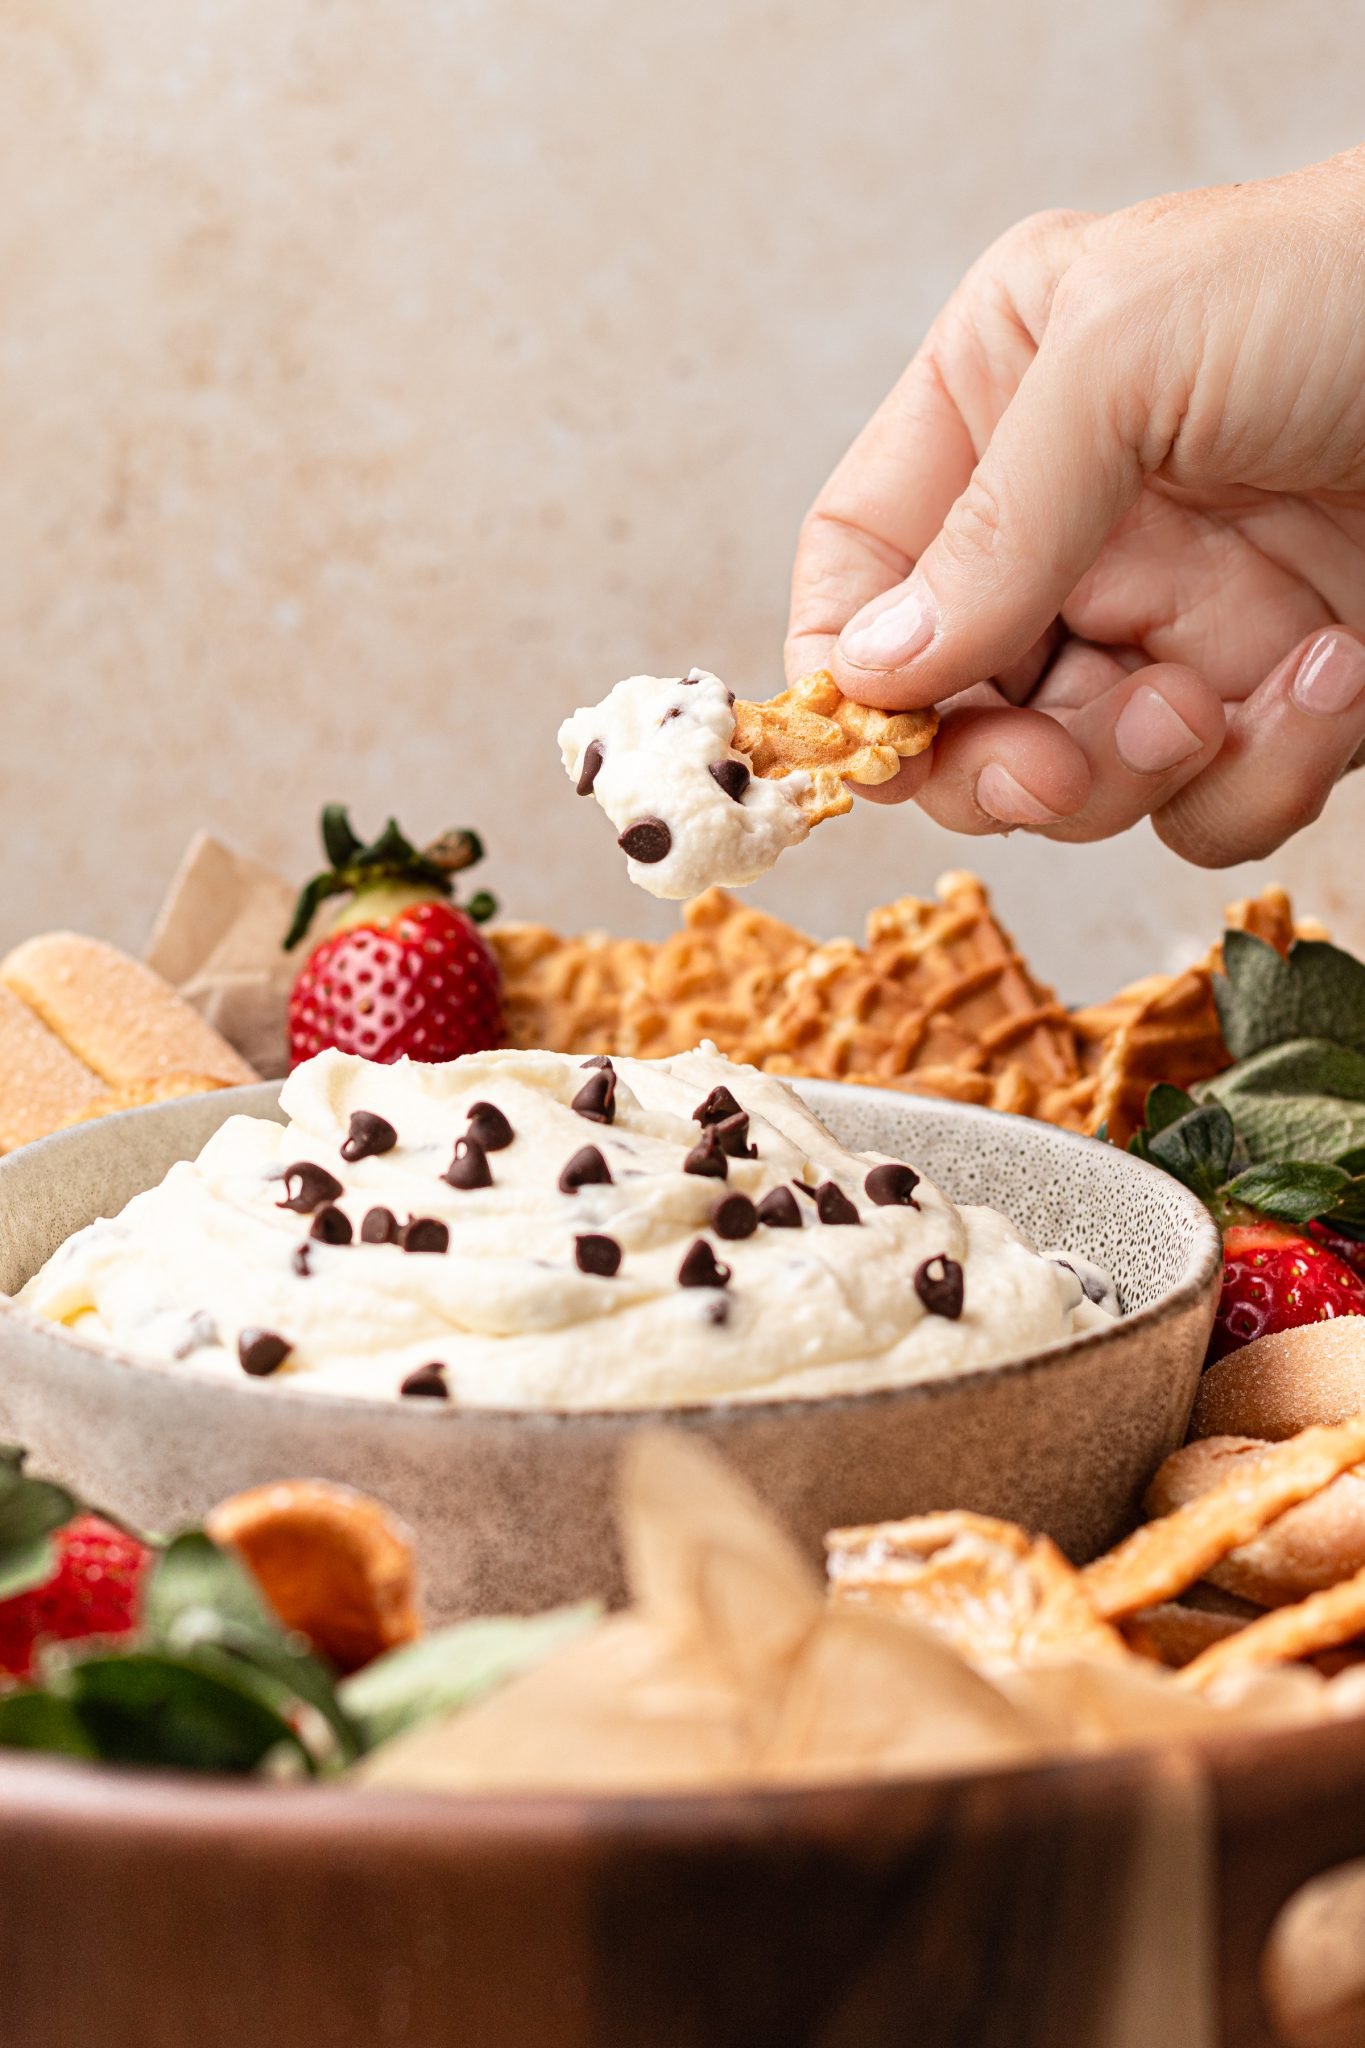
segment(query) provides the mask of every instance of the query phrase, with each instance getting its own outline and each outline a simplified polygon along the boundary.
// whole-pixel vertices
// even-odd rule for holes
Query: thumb
[[[1000,419],[972,476],[908,579],[865,605],[843,629],[830,664],[841,689],[855,700],[893,710],[934,703],[997,674],[1022,658],[1052,623],[1120,519],[1139,497],[1143,474],[1136,450],[1119,431],[1120,406],[1101,371],[1108,352],[1050,348],[1046,339]]]

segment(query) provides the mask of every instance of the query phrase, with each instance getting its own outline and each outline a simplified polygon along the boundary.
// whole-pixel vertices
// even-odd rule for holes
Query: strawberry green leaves
[[[0,1443],[0,1599],[6,1599],[43,1583],[52,1570],[53,1558],[49,1537],[66,1523],[77,1510],[73,1496],[55,1483],[30,1477],[24,1470],[25,1452],[20,1446]]]
[[[450,830],[419,852],[390,817],[378,838],[368,845],[355,833],[344,806],[328,803],[321,814],[321,834],[328,867],[309,881],[297,899],[293,918],[282,945],[289,951],[302,940],[322,903],[334,896],[360,893],[380,882],[405,882],[453,896],[451,876],[479,862],[485,853],[479,835],[467,830]],[[496,902],[487,892],[480,891],[467,906],[467,914],[479,923],[496,913]]]
[[[1297,1225],[1321,1218],[1348,1233],[1365,1232],[1365,964],[1323,941],[1297,941],[1286,956],[1245,932],[1229,931],[1223,937],[1224,973],[1214,976],[1214,994],[1224,1038],[1234,1063],[1187,1094],[1159,1085],[1148,1098],[1146,1123],[1129,1148],[1182,1178],[1223,1218],[1239,1206]]]

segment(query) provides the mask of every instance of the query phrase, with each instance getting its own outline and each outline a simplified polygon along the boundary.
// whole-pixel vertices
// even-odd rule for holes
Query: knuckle
[[[953,507],[940,535],[940,546],[954,568],[977,567],[982,559],[997,560],[1004,546],[1004,511],[999,495],[989,477],[978,468]]]

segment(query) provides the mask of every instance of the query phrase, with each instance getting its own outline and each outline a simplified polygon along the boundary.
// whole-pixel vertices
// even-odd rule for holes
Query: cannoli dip
[[[810,779],[801,769],[778,778],[754,777],[745,756],[731,745],[735,727],[732,693],[716,675],[694,668],[687,677],[666,679],[640,675],[620,681],[600,704],[579,709],[561,725],[558,737],[565,768],[580,795],[592,795],[616,828],[630,879],[656,897],[682,901],[712,886],[741,887],[769,871],[783,851],[805,839],[811,827],[798,802]]]
[[[959,1208],[904,1163],[844,1149],[784,1083],[701,1050],[654,1062],[501,1050],[441,1064],[376,1064],[328,1050],[294,1071],[281,1097],[286,1122],[231,1116],[194,1161],[181,1162],[113,1219],[93,1222],[58,1250],[18,1297],[27,1310],[165,1367],[296,1384],[340,1395],[420,1399],[505,1408],[620,1408],[842,1393],[949,1375],[1034,1351],[1106,1322],[1089,1269],[1037,1253],[1005,1218],[987,1207]]]

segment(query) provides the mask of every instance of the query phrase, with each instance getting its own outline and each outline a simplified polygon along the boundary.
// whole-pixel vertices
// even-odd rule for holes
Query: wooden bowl
[[[615,2048],[1090,2048],[1101,2036],[1101,1962],[1123,1907],[1122,1872],[1153,1774],[1184,1767],[1177,1755],[1133,1754],[973,1778],[694,1798],[464,1801],[201,1781],[0,1757],[0,2041],[15,2048]],[[1365,1851],[1365,1741],[1359,1725],[1208,1744],[1216,1915],[1211,1933],[1223,2048],[1273,2048],[1257,1989],[1257,1964],[1277,1908],[1307,1876]],[[1134,2044],[1193,2048],[1163,2029],[1159,1996]]]
[[[0,1433],[28,1444],[34,1464],[93,1500],[151,1528],[198,1520],[224,1494],[278,1477],[306,1474],[351,1482],[383,1497],[416,1531],[431,1617],[538,1608],[589,1593],[619,1594],[613,1479],[622,1445],[644,1424],[668,1423],[702,1435],[744,1474],[813,1557],[826,1528],[955,1505],[1045,1529],[1075,1558],[1096,1554],[1126,1526],[1152,1470],[1182,1439],[1200,1370],[1222,1262],[1218,1234],[1201,1202],[1168,1176],[1112,1148],[1039,1123],[947,1102],[834,1084],[803,1083],[803,1096],[845,1143],[909,1158],[957,1200],[1001,1207],[1044,1249],[1064,1245],[1109,1269],[1128,1313],[1110,1327],[1005,1365],[898,1388],[843,1397],[608,1412],[513,1412],[322,1395],[287,1377],[266,1382],[156,1365],[95,1346],[6,1302],[0,1305]],[[0,1288],[13,1292],[73,1231],[160,1180],[173,1160],[194,1155],[230,1113],[276,1114],[277,1088],[264,1086],[180,1100],[82,1126],[0,1159]]]

